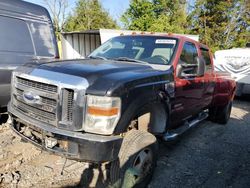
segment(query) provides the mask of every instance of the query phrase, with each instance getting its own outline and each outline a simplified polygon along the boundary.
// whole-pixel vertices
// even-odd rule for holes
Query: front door
[[[184,73],[176,76],[175,85],[176,90],[175,93],[175,99],[172,105],[172,125],[176,125],[184,121],[193,115],[197,114],[202,108],[202,100],[204,89],[204,77],[200,77],[196,76],[197,70],[198,65],[196,59],[198,55],[197,49],[194,43],[186,42],[183,47],[177,67],[177,69],[182,68],[183,71],[180,72]]]

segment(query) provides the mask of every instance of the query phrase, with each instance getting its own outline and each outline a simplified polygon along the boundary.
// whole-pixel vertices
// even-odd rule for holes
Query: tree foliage
[[[181,33],[185,33],[187,32],[186,27],[187,27],[186,16],[187,18],[186,5],[187,4],[186,0],[153,0],[153,3],[155,7],[156,16],[156,20],[154,24],[152,25],[151,30],[153,31],[158,31],[162,32],[164,31],[168,32]],[[161,28],[159,29],[157,30],[157,28]]]
[[[125,11],[121,18],[124,25],[125,29],[145,31],[164,32],[196,34],[200,36],[200,40],[211,47],[213,51],[220,49],[226,49],[234,47],[241,47],[246,45],[250,40],[250,4],[249,0],[130,0],[129,8]],[[104,28],[116,28],[118,27],[115,21],[111,18],[109,14],[102,6],[99,0],[78,0],[73,14],[68,17],[63,31],[74,31]],[[192,3],[193,7],[186,7]],[[53,2],[58,0],[49,0]]]
[[[149,30],[150,26],[153,24],[155,17],[155,15],[153,3],[147,0],[133,0],[130,2],[129,9],[123,14],[121,19],[127,29],[135,30],[139,30],[144,31]]]
[[[245,46],[246,42],[250,40],[250,4],[249,0],[171,0],[130,0],[130,6],[122,16],[121,21],[123,22],[126,29],[148,31],[165,32],[182,33],[195,34],[199,35],[202,42],[212,47],[213,51],[220,49],[226,49],[228,48]],[[186,6],[189,4],[194,4],[191,10]]]
[[[186,22],[186,0],[151,0],[153,1],[147,0],[131,0],[130,5],[126,12],[122,16],[122,21],[127,29],[135,30],[150,31],[156,31],[160,32],[164,31],[168,32],[183,33],[185,32]]]
[[[117,24],[116,23],[111,17],[107,11],[103,8],[99,0],[79,0],[76,5],[74,12],[74,14],[69,16],[66,21],[66,24],[64,30],[67,31],[74,31],[87,30],[103,28],[117,28]]]
[[[193,10],[188,17],[190,25],[189,26],[193,34],[200,34],[200,40],[204,43],[210,46],[215,51],[221,49],[228,49],[228,48],[245,46],[247,41],[247,37],[249,37],[249,22],[250,18],[249,13],[249,4],[248,0],[226,0],[228,1],[220,0],[196,0],[195,6]]]

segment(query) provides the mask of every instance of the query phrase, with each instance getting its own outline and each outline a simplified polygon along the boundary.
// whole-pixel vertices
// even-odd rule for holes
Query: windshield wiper
[[[147,62],[134,59],[126,57],[117,57],[119,58],[115,58],[112,60],[121,61],[127,61],[139,63],[148,64]]]
[[[93,59],[98,59],[107,60],[107,58],[99,56],[88,56],[88,58]]]

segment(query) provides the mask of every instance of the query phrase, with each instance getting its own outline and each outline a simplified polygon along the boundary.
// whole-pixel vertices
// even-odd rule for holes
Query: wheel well
[[[148,104],[138,111],[138,115],[136,117],[132,122],[131,125],[135,128],[139,130],[147,131],[151,133],[156,134],[164,133],[166,129],[166,127],[168,123],[168,113],[164,105],[160,103],[154,103],[152,104]]]

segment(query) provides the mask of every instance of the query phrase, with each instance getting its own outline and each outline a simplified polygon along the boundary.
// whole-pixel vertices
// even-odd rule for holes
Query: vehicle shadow
[[[243,101],[250,102],[250,94],[246,94],[242,96],[235,96],[235,100]]]
[[[111,183],[110,179],[109,169],[110,171],[110,163],[103,165],[94,164],[90,164],[88,168],[84,169],[81,175],[81,179],[77,185],[62,187],[65,188],[87,188],[91,187],[100,188],[132,188],[138,181],[139,174],[138,170],[137,170],[133,168],[128,168],[125,173],[124,177],[116,180],[117,181]],[[131,155],[128,160],[133,159],[138,154],[136,153],[132,155]],[[118,166],[120,166],[118,161],[116,161]],[[149,181],[152,177],[148,177],[150,178]],[[150,145],[146,146],[149,147],[149,146]],[[142,185],[138,186],[141,187],[141,186]]]
[[[8,119],[7,108],[0,108],[0,125],[7,122]]]
[[[79,183],[75,185],[71,186],[66,186],[63,188],[84,188],[93,187],[93,186],[90,185],[93,184],[93,181],[97,181],[96,182],[94,187],[98,187],[103,188],[101,187],[105,187],[105,182],[103,182],[103,174],[100,165],[94,164],[90,164],[88,168],[84,169],[81,175],[81,178]],[[98,172],[98,175],[97,180],[94,180],[95,176],[96,173],[94,172]]]

